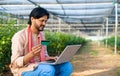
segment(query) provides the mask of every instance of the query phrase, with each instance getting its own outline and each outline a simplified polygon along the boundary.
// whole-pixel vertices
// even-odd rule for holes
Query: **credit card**
[[[47,45],[51,42],[47,40],[46,40],[42,40],[41,43],[41,45]]]

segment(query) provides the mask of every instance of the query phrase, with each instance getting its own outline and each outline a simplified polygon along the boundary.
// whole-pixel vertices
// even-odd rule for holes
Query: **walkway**
[[[81,48],[73,58],[71,61],[73,65],[74,69],[74,70],[71,76],[119,76],[117,75],[118,67],[120,67],[120,56],[118,55],[114,55],[112,50],[109,49],[104,47],[105,46],[97,46],[99,45],[95,42],[92,42],[87,45]]]

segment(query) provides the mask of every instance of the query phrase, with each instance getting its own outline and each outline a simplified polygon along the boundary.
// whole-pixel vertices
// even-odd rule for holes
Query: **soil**
[[[73,72],[71,76],[118,76],[117,71],[117,70],[120,66],[120,55],[116,54],[114,54],[114,51],[109,48],[106,48],[105,46],[98,44],[100,43],[94,42],[90,42],[90,43],[82,47],[76,54],[71,61],[72,65],[73,63],[73,68],[74,68]]]

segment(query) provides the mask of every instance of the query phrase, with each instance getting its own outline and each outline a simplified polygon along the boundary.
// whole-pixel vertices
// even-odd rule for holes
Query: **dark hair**
[[[29,19],[28,24],[31,25],[31,17],[35,18],[36,19],[37,19],[45,15],[47,15],[47,18],[49,18],[49,12],[45,9],[41,7],[38,7],[34,8],[31,12],[29,16]]]

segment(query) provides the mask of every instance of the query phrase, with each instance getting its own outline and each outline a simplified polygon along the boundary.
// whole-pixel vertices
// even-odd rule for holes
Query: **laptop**
[[[54,60],[49,61],[45,61],[39,63],[41,64],[49,64],[54,65],[63,63],[69,61],[79,49],[80,49],[81,45],[67,45],[66,47],[55,62],[55,60],[53,61]]]

